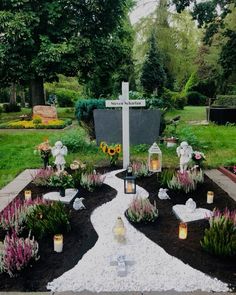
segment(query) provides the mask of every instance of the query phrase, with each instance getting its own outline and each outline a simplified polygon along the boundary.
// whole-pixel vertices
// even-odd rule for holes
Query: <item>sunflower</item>
[[[108,150],[107,145],[104,145],[102,148],[103,153],[107,153],[107,148]]]
[[[108,153],[110,156],[114,156],[116,152],[117,151],[113,148],[108,148]]]
[[[119,154],[121,151],[121,145],[117,145],[115,150],[117,150],[115,151]]]
[[[100,148],[102,149],[103,147],[107,145],[106,142],[102,141],[100,144]]]

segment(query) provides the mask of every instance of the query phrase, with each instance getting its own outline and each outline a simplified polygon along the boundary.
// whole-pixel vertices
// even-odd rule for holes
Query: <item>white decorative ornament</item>
[[[183,173],[187,170],[189,161],[191,160],[193,151],[192,147],[185,141],[184,140],[176,150],[177,154],[180,159],[180,172]]]
[[[123,277],[127,275],[127,265],[132,265],[132,261],[131,260],[126,258],[126,255],[122,254],[116,254],[118,255],[111,256],[110,259],[110,265],[113,266],[117,265],[117,272],[118,276]]]
[[[73,207],[76,211],[84,209],[86,209],[86,208],[83,203],[84,198],[77,198],[74,200]]]
[[[163,200],[168,199],[170,199],[169,195],[167,193],[168,189],[166,189],[160,188],[158,194],[159,199]]]
[[[195,211],[196,207],[196,202],[191,198],[190,198],[186,201],[185,205],[189,211],[189,212],[193,213]]]
[[[66,156],[68,152],[67,147],[63,145],[61,141],[57,141],[52,149],[52,154],[54,158],[55,156],[55,162],[54,162],[57,168],[58,173],[59,172],[64,171],[65,166],[66,162],[64,156]]]

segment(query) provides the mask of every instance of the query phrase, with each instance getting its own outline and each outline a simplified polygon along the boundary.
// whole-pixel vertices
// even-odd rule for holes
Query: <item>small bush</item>
[[[72,175],[69,174],[65,171],[63,171],[58,174],[52,174],[49,180],[49,186],[61,188],[72,188],[74,187],[74,183]]]
[[[76,109],[76,114],[78,121],[83,121],[87,123],[89,123],[93,122],[93,110],[96,109],[104,109],[105,107],[105,100],[103,99],[80,99],[82,100],[78,100],[75,107]]]
[[[207,100],[207,97],[196,91],[191,91],[186,94],[187,100],[187,104],[190,105],[196,106],[205,105]]]
[[[209,218],[210,228],[205,230],[204,239],[200,242],[203,249],[208,252],[214,255],[219,256],[228,257],[232,257],[236,255],[236,210],[230,212],[227,208],[222,214],[219,210],[214,210],[212,217]]]
[[[35,236],[40,239],[45,236],[52,235],[69,231],[70,229],[69,215],[64,205],[60,202],[54,202],[50,204],[39,204],[27,215],[25,223],[27,228],[30,229]]]
[[[30,235],[26,239],[18,237],[15,231],[11,234],[7,233],[7,234],[4,240],[4,246],[3,253],[0,257],[0,270],[9,274],[11,278],[24,268],[29,265],[31,261],[35,260],[35,261],[39,259],[38,252],[38,243],[32,238],[31,240]]]
[[[15,104],[4,103],[3,106],[3,112],[9,113],[12,112],[19,112],[21,111],[21,107],[19,105]]]
[[[180,93],[173,93],[172,98],[173,103],[175,108],[178,109],[184,109],[184,107],[187,103],[187,99],[186,96]]]
[[[127,210],[127,216],[130,221],[133,222],[137,223],[142,222],[153,222],[157,219],[158,215],[158,210],[155,203],[153,206],[147,198],[135,197],[129,206],[129,208]]]
[[[34,117],[32,123],[33,121],[33,124],[37,125],[42,123],[42,118],[38,116],[36,116]]]
[[[73,153],[78,152],[85,151],[89,148],[91,147],[90,140],[89,142],[88,136],[85,130],[81,128],[77,128],[79,129],[69,131],[64,135],[61,138],[63,145],[67,146],[69,152]]]
[[[55,94],[57,99],[57,102],[60,107],[70,107],[74,106],[74,102],[77,100],[78,96],[78,92],[73,90],[63,88],[59,88],[55,90]]]
[[[216,100],[215,101],[213,105],[218,106],[232,107],[236,107],[236,95],[218,95]]]

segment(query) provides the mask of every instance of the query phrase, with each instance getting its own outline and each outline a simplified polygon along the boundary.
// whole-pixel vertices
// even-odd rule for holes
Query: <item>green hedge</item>
[[[191,91],[186,94],[187,100],[187,104],[190,105],[196,106],[205,105],[207,101],[207,97],[196,91]]]
[[[78,121],[83,121],[87,123],[92,122],[93,120],[93,110],[96,109],[104,109],[105,107],[105,99],[82,99],[78,101],[77,102],[75,108],[76,118],[77,116]]]
[[[76,101],[79,95],[80,94],[76,91],[68,89],[60,88],[58,89],[56,89],[54,94],[55,94],[57,98],[57,102],[60,107],[70,107],[74,106],[74,102]]]
[[[213,105],[218,106],[235,107],[236,107],[236,95],[218,95],[216,100],[215,101]]]

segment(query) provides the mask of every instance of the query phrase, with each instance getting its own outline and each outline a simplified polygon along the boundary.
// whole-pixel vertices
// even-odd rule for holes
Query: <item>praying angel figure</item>
[[[64,171],[66,161],[65,160],[64,156],[66,156],[68,152],[67,147],[63,145],[61,141],[57,141],[52,149],[52,154],[54,158],[55,156],[55,162],[54,162],[56,166],[58,172]]]
[[[183,173],[185,172],[183,171],[187,171],[189,161],[191,160],[193,151],[192,147],[185,141],[184,140],[176,150],[177,154],[180,159],[180,172]]]

